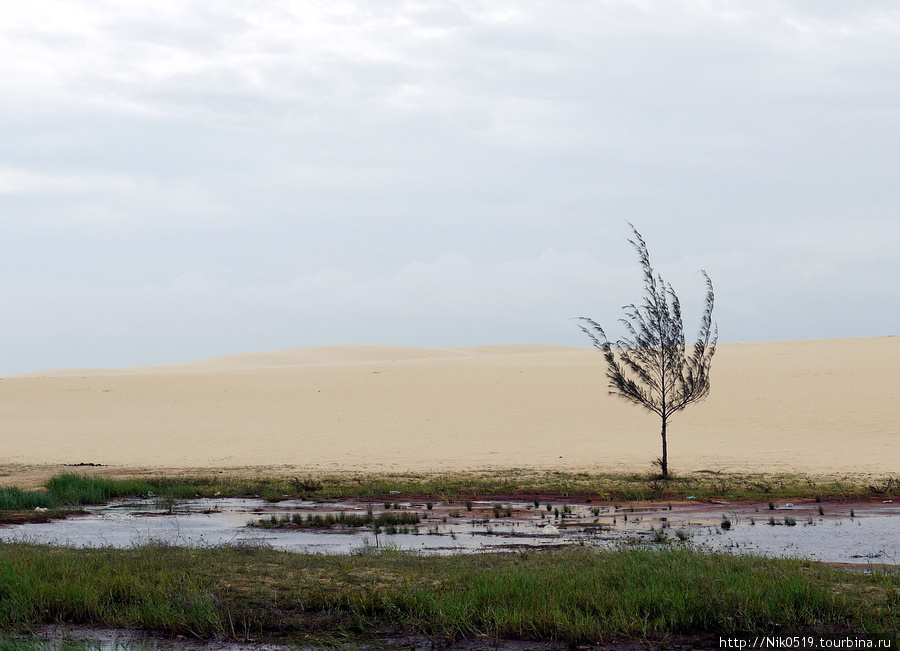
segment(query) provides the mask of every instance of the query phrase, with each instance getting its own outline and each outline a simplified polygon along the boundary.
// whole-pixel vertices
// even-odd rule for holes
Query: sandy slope
[[[0,379],[0,439],[3,463],[32,464],[89,462],[138,467],[219,467],[284,466],[314,470],[458,470],[497,467],[531,467],[557,469],[647,470],[660,452],[658,418],[607,394],[602,355],[591,348],[516,346],[445,349],[349,346],[292,350],[234,356],[174,366],[130,369],[55,371]],[[675,417],[670,425],[670,465],[676,471],[706,469],[900,473],[900,338],[883,338],[721,345],[713,365],[713,390],[709,399]]]

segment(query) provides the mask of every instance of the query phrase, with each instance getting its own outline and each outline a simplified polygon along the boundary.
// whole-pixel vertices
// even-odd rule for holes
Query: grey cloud
[[[717,313],[724,341],[889,334],[898,322],[896,183],[899,12],[886,2],[848,8],[844,3],[617,2],[475,2],[134,4],[31,2],[0,13],[0,204],[5,237],[0,249],[0,304],[16,316],[0,332],[18,350],[5,369],[145,363],[247,350],[326,343],[401,343],[433,345],[521,342],[585,344],[569,319],[586,313],[612,323],[641,288],[624,221],[631,220],[646,234],[656,263],[692,307],[699,268],[707,268],[718,289]],[[870,307],[866,321],[854,313]]]

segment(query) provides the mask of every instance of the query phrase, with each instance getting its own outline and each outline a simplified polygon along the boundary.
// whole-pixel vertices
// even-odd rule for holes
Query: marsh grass
[[[103,503],[118,497],[154,496],[154,488],[161,493],[160,498],[175,499],[184,496],[184,492],[189,492],[190,496],[194,496],[194,492],[176,484],[170,484],[164,494],[157,486],[160,482],[150,482],[142,480],[103,479],[71,474],[64,474],[51,478],[45,485],[45,491],[23,491],[17,488],[0,488],[0,511],[20,511],[38,508],[58,509]]]
[[[734,499],[766,501],[786,498],[813,499],[817,496],[821,499],[845,501],[883,494],[884,487],[894,488],[898,484],[887,479],[873,483],[867,479],[851,477],[814,477],[797,474],[764,475],[703,472],[676,476],[664,482],[642,474],[599,474],[552,472],[545,473],[510,470],[486,474],[355,476],[317,477],[320,487],[315,496],[319,498],[380,497],[394,493],[414,497],[436,497],[456,501],[466,497],[500,495],[519,496],[524,501],[532,501],[536,495],[555,495],[586,500],[627,501],[683,499],[690,495],[696,498],[727,497]]]
[[[0,523],[7,524],[30,522],[40,522],[62,517],[83,505],[103,503],[115,497],[136,495],[150,491],[149,483],[136,481],[95,479],[76,475],[61,475],[48,480],[44,491],[24,491],[14,487],[0,488]]]
[[[506,504],[495,503],[492,508],[493,512],[495,518],[512,517],[513,513],[512,505]]]
[[[74,623],[99,626],[123,626],[198,637],[261,638],[301,641],[312,635],[341,631],[358,636],[380,631],[403,630],[449,640],[477,636],[561,640],[576,645],[623,638],[649,640],[707,632],[731,634],[777,630],[780,636],[809,630],[872,636],[895,636],[900,628],[900,577],[895,573],[855,574],[806,561],[702,553],[669,545],[663,550],[634,549],[610,551],[579,549],[445,556],[426,556],[389,551],[347,556],[308,555],[260,549],[184,549],[154,546],[127,550],[57,549],[0,544],[0,630],[28,631],[41,624]]]
[[[28,630],[41,623],[64,623],[119,627],[137,627],[169,633],[202,637],[214,635],[220,627],[213,594],[210,590],[211,579],[202,577],[189,566],[176,548],[142,548],[138,551],[95,550],[88,554],[79,550],[19,545],[0,545],[0,588],[5,596],[0,602],[0,630]]]
[[[707,471],[673,477],[666,481],[639,474],[600,474],[528,471],[515,469],[488,473],[363,475],[324,475],[313,477],[282,477],[242,478],[223,475],[170,477],[142,479],[109,479],[70,474],[55,477],[47,482],[48,495],[58,504],[91,504],[117,497],[153,494],[174,499],[223,496],[238,497],[258,497],[273,501],[298,498],[323,500],[353,498],[396,501],[399,496],[466,503],[477,496],[519,496],[524,501],[534,501],[536,496],[549,495],[587,500],[626,501],[724,498],[769,502],[784,498],[844,501],[890,495],[886,490],[900,489],[900,484],[891,477],[876,481],[855,477],[816,477],[798,474],[761,475],[749,474],[729,474]]]
[[[14,511],[33,510],[36,508],[55,508],[57,505],[54,499],[46,494],[34,491],[23,491],[17,488],[0,488],[0,511]]]
[[[117,497],[128,497],[153,494],[151,483],[141,480],[116,480],[90,477],[73,474],[64,474],[50,479],[46,484],[47,494],[58,506],[72,506],[103,503]]]
[[[315,528],[331,528],[335,526],[352,527],[376,526],[383,527],[391,527],[399,525],[413,525],[421,523],[420,514],[413,512],[392,513],[388,512],[377,514],[370,512],[363,514],[341,512],[323,514],[309,513],[305,514],[301,513],[274,515],[262,519],[253,524],[265,528],[280,528],[293,526]]]
[[[489,473],[467,473],[440,475],[326,475],[311,477],[244,478],[221,475],[206,476],[160,477],[144,479],[114,479],[70,473],[53,477],[46,483],[44,492],[5,488],[0,489],[0,518],[7,513],[32,511],[36,508],[69,509],[122,497],[154,496],[163,501],[205,497],[252,497],[275,501],[286,499],[324,500],[349,498],[386,500],[390,496],[392,508],[397,508],[396,497],[438,498],[447,502],[461,502],[471,511],[472,498],[490,496],[522,497],[524,501],[538,501],[537,495],[577,498],[584,500],[627,501],[724,498],[735,500],[763,500],[774,510],[774,499],[786,498],[826,500],[842,502],[894,495],[900,484],[895,477],[873,480],[851,477],[816,477],[786,474],[778,475],[729,474],[707,471],[673,477],[666,481],[638,474],[600,474],[526,471],[515,469]]]

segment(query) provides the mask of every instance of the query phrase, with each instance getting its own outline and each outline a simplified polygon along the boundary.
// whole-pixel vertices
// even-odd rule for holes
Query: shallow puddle
[[[444,646],[436,643],[433,639],[418,635],[404,635],[382,638],[370,643],[348,642],[344,644],[333,642],[326,646],[282,645],[245,641],[235,642],[220,640],[205,641],[165,637],[122,629],[98,629],[77,626],[69,627],[48,626],[38,628],[33,636],[5,638],[0,631],[0,642],[24,642],[18,646],[37,651],[168,651],[320,651],[325,648],[335,651],[384,651],[392,649],[407,651],[433,651]],[[563,642],[495,639],[480,637],[455,640],[452,648],[461,651],[566,651],[571,647]],[[614,645],[605,645],[601,647],[579,647],[586,649],[612,649],[621,648]],[[634,651],[638,646],[626,644],[627,651]]]
[[[373,547],[436,553],[471,552],[581,544],[608,548],[624,544],[679,544],[738,553],[798,557],[835,563],[900,564],[900,506],[892,503],[782,503],[770,510],[766,504],[695,503],[631,506],[561,503],[544,504],[476,501],[468,505],[407,501],[389,504],[352,501],[333,503],[290,501],[274,503],[250,499],[199,499],[172,504],[151,500],[119,500],[89,509],[85,515],[41,524],[0,526],[0,540],[80,547],[129,547],[150,544],[197,546],[247,546],[316,553],[351,553]],[[267,529],[258,523],[296,519],[302,522],[311,515],[343,514],[365,515],[369,509],[375,514],[417,514],[419,523],[379,528],[377,535],[374,526],[317,528],[292,524]]]
[[[17,636],[5,638],[0,633],[0,642],[13,643],[11,648],[16,648],[15,642],[18,641],[20,647],[44,651],[127,651],[245,651],[249,649],[256,651],[312,651],[312,647],[303,647],[241,642],[191,640],[180,636],[176,638],[167,637],[123,629],[108,629],[77,626],[44,626],[37,629],[34,635],[26,636]]]

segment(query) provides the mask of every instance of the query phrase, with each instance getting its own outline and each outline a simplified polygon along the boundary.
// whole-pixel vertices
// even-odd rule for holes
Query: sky
[[[507,344],[591,345],[575,319],[590,315],[616,337],[623,306],[642,298],[642,281],[628,223],[644,234],[654,266],[681,296],[689,341],[698,330],[706,270],[715,286],[720,342],[736,342],[899,335],[900,322],[900,7],[889,1],[574,0],[140,1],[30,0],[0,7],[0,375],[63,368],[123,367],[181,362],[234,353],[341,344],[460,346]]]

